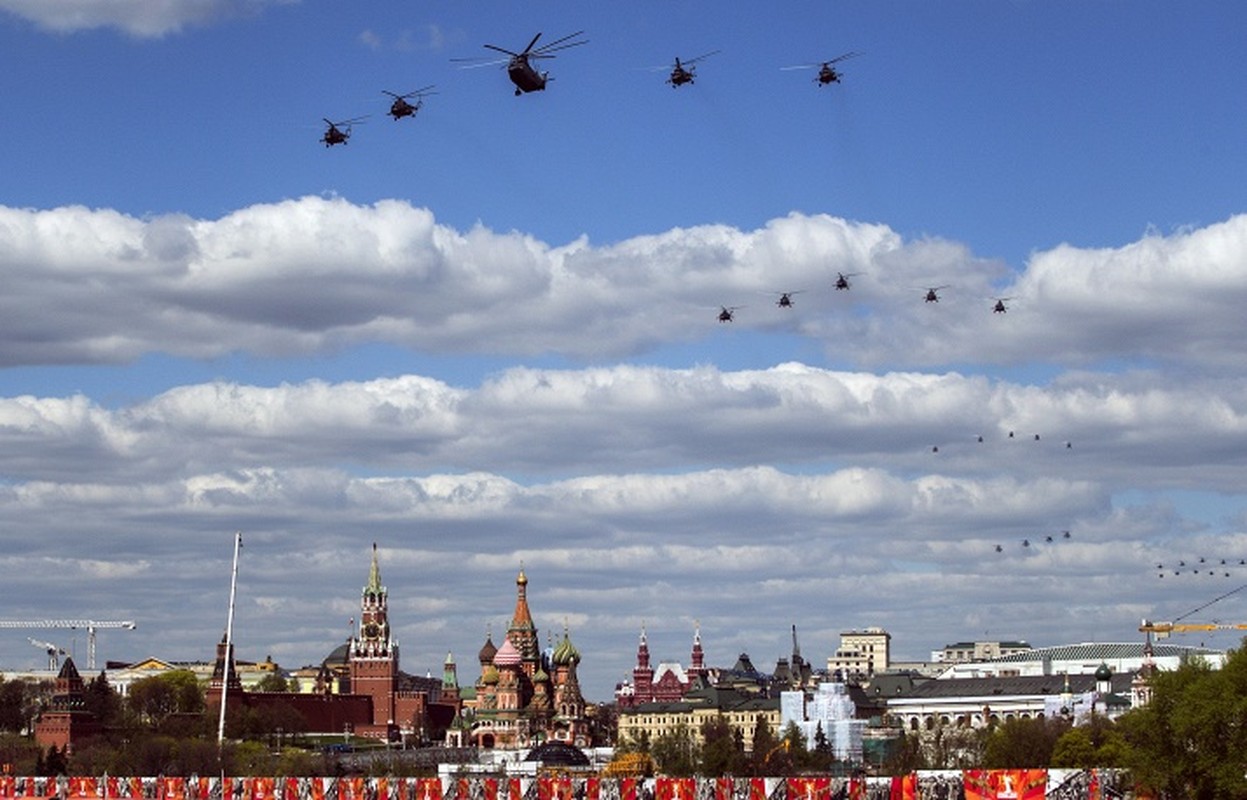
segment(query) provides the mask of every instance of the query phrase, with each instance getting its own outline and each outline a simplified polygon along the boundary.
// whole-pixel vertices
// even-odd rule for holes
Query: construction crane
[[[1181,621],[1202,611],[1210,606],[1247,589],[1247,583],[1220,595],[1205,603],[1177,617],[1171,622],[1153,622],[1143,618],[1139,631],[1146,634],[1149,645],[1153,634],[1159,639],[1167,637],[1173,633],[1183,633],[1197,631],[1236,630],[1247,630],[1247,623],[1187,623]]]
[[[67,654],[65,650],[54,644],[28,637],[28,641],[34,646],[46,651],[48,658],[48,669],[56,673],[59,669],[59,657]]]
[[[1138,631],[1156,635],[1158,639],[1165,638],[1174,633],[1201,632],[1220,630],[1247,630],[1247,623],[1187,623],[1152,621],[1144,619]]]
[[[86,629],[88,633],[88,669],[94,671],[96,663],[96,633],[98,629],[115,629],[134,630],[138,626],[132,621],[61,620],[0,620],[0,628],[51,629]]]

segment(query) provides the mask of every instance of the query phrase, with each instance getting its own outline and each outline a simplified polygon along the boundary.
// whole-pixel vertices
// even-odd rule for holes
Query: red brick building
[[[54,692],[49,709],[42,712],[35,726],[35,738],[41,748],[45,750],[53,746],[66,753],[71,753],[74,744],[97,734],[100,729],[94,715],[85,709],[84,696],[85,685],[77,670],[72,658],[66,658],[56,679]]]
[[[453,660],[448,657],[443,680],[420,678],[402,673],[399,667],[399,647],[392,635],[388,615],[388,591],[381,581],[377,549],[374,543],[368,580],[361,592],[361,611],[358,627],[346,647],[338,679],[334,680],[327,662],[315,694],[244,692],[230,654],[230,678],[226,691],[227,708],[237,705],[253,709],[287,707],[302,716],[309,733],[344,733],[392,741],[413,737],[416,741],[439,740],[459,712],[459,695]],[[226,659],[224,641],[218,647],[217,663],[208,688],[207,705],[219,709]]]
[[[678,701],[707,674],[699,629],[695,629],[691,654],[690,665],[686,671],[678,662],[661,662],[656,669],[651,665],[646,631],[642,628],[637,653],[637,659],[630,684],[622,684],[616,687],[615,698],[621,709],[648,703]]]

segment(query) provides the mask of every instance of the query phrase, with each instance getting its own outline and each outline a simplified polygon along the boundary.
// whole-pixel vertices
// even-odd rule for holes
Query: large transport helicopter
[[[696,62],[719,52],[715,50],[682,62],[677,56],[667,81],[674,89],[684,84],[691,84],[695,82]]]
[[[526,48],[518,52],[490,44],[484,44],[485,48],[497,51],[507,55],[506,64],[508,76],[515,86],[515,96],[530,92],[545,90],[549,77],[548,72],[540,72],[532,65],[534,60],[549,58],[554,58],[556,52],[588,43],[586,39],[576,40],[585,32],[579,31],[536,48],[534,47],[541,36],[541,31],[535,35]],[[483,66],[500,62],[490,61],[469,66]],[[464,61],[476,59],[451,59],[455,61]]]
[[[382,89],[383,93],[394,98],[388,113],[396,121],[406,117],[414,117],[423,105],[423,98],[437,92],[431,92],[435,85],[430,85],[402,95]]]
[[[337,122],[332,121],[327,118],[323,118],[328,127],[320,140],[328,147],[338,144],[346,144],[352,133],[352,126],[363,122],[368,117],[364,116]]]
[[[853,51],[841,55],[829,60],[817,63],[804,64],[780,68],[784,70],[807,69],[818,68],[818,73],[813,80],[821,87],[831,83],[839,83],[841,79],[841,73],[837,71],[835,65],[844,60],[860,55],[860,53]]]

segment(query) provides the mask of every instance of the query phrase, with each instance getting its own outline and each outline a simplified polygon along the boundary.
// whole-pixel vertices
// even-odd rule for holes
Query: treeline
[[[84,685],[83,709],[92,713],[103,732],[76,746],[68,757],[54,748],[42,751],[32,738],[36,718],[50,706],[52,684],[33,684],[18,680],[0,681],[0,762],[15,775],[117,775],[262,774],[305,775],[333,774],[337,763],[300,745],[307,724],[291,707],[278,706],[257,711],[245,708],[227,709],[225,748],[217,748],[218,713],[206,710],[204,687],[190,670],[174,670],[133,682],[124,698],[111,686],[102,672]],[[258,691],[286,691],[291,687],[278,676],[266,676]]]
[[[933,769],[1116,768],[1128,770],[1135,784],[1158,798],[1247,800],[1247,651],[1240,645],[1217,671],[1198,658],[1153,678],[1151,703],[1112,720],[1097,714],[1076,727],[1064,718],[1012,720],[981,729],[941,725],[930,731],[906,732],[870,768],[892,776]],[[50,687],[0,679],[0,762],[14,774],[140,775],[239,774],[303,776],[339,774],[337,757],[306,746],[303,718],[287,706],[261,711],[231,708],[226,724],[227,747],[217,749],[217,716],[205,710],[203,688],[189,671],[174,671],[135,682],[123,699],[101,674],[88,682],[82,703],[103,723],[103,733],[75,747],[72,754],[40,750],[32,736],[34,721],[48,702]],[[616,761],[633,773],[685,776],[847,774],[864,766],[838,762],[821,729],[808,744],[795,725],[776,733],[763,723],[747,734],[713,718],[698,733],[681,727],[653,741],[618,742]],[[370,759],[368,769],[378,774],[415,775],[429,769],[396,759]]]

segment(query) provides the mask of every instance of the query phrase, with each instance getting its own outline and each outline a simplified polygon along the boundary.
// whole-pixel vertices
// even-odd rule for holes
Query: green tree
[[[702,740],[701,763],[700,774],[708,776],[725,776],[738,774],[743,767],[744,755],[737,733],[723,717],[716,716],[708,719],[703,725],[701,730]]]
[[[751,740],[751,749],[748,767],[750,774],[757,776],[767,775],[768,761],[781,745],[780,741],[775,735],[765,717],[759,715],[756,721]]]
[[[276,671],[268,673],[257,682],[254,688],[255,692],[278,693],[287,693],[291,691],[290,682]]]
[[[116,724],[120,718],[122,710],[122,700],[120,696],[111,686],[102,670],[99,675],[91,679],[86,685],[83,698],[85,709],[91,713],[101,725],[107,726]]]
[[[48,776],[57,776],[66,774],[67,770],[67,762],[64,752],[58,749],[55,745],[51,745],[48,749],[46,755],[42,760],[42,770],[41,774]]]
[[[1125,762],[1138,784],[1162,797],[1201,800],[1247,798],[1247,703],[1247,654],[1242,645],[1229,653],[1222,669],[1214,670],[1204,661],[1196,658],[1173,671],[1156,673],[1152,679],[1152,699],[1148,706],[1128,712],[1117,723],[1128,746],[1124,752]]]
[[[774,752],[769,760],[769,774],[779,776],[788,776],[798,774],[808,767],[809,753],[805,740],[804,735],[795,722],[791,721],[784,727],[783,734],[779,742],[779,748]]]
[[[815,730],[813,745],[809,752],[808,767],[813,771],[822,773],[830,772],[835,759],[832,745],[823,729],[820,721]]]
[[[11,680],[5,681],[0,677],[0,732],[23,733],[28,726],[29,720],[26,709],[27,703],[27,692],[24,682],[17,680]]]
[[[1044,768],[1050,765],[1057,740],[1069,729],[1069,723],[1062,719],[1037,718],[1033,719],[1013,719],[996,726],[988,736],[984,746],[983,766],[990,769],[1025,768]]]
[[[660,735],[653,743],[650,754],[654,760],[660,774],[676,777],[688,777],[696,775],[700,759],[699,749],[692,733],[686,724],[681,722],[676,728]]]
[[[887,757],[882,766],[882,774],[891,775],[901,775],[929,768],[919,732],[915,731],[902,732],[895,747],[890,750]]]
[[[1085,723],[1070,728],[1058,738],[1053,749],[1050,767],[1087,769],[1097,767],[1124,767],[1124,754],[1127,746],[1121,733],[1113,721],[1102,715],[1092,715]]]
[[[131,684],[127,701],[130,709],[139,719],[157,728],[173,713],[188,714],[202,712],[205,708],[203,691],[194,673],[188,670],[173,670],[167,673],[138,680]]]

